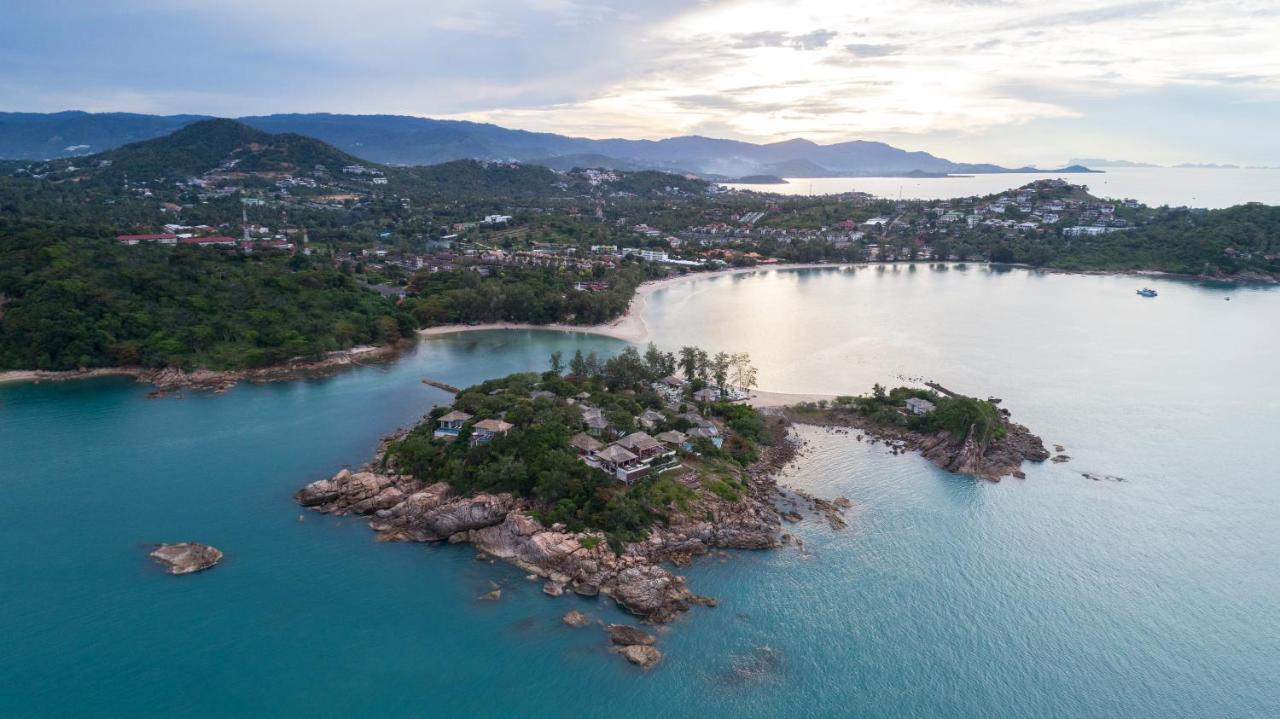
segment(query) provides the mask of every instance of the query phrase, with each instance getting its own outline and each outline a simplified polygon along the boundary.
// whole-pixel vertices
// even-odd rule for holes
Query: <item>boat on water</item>
[[[1156,297],[1158,293],[1154,290],[1149,288],[1141,288],[1143,289],[1137,290],[1137,294],[1143,297]]]

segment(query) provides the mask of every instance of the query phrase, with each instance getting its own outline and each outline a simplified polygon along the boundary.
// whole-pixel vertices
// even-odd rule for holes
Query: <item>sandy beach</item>
[[[432,336],[471,331],[521,329],[583,333],[606,336],[632,343],[645,343],[651,338],[644,317],[648,297],[655,292],[679,283],[730,275],[771,271],[825,268],[832,269],[853,266],[849,264],[778,264],[778,265],[732,268],[708,272],[690,273],[644,283],[639,286],[626,314],[622,317],[609,323],[594,325],[571,325],[562,323],[536,324],[503,322],[495,323],[443,325],[419,330],[421,336]]]

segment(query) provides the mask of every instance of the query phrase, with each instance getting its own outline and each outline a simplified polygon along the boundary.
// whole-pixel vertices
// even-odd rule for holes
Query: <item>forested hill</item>
[[[313,170],[318,164],[339,172],[343,166],[361,163],[359,159],[318,140],[295,134],[270,134],[233,120],[213,119],[194,123],[165,136],[135,143],[92,156],[49,162],[47,171],[66,175],[78,181],[119,183],[129,176],[138,181],[181,181],[217,170],[233,175],[247,173],[290,173]]]
[[[209,191],[273,190],[285,181],[294,197],[337,194],[362,198],[372,193],[390,193],[418,202],[483,198],[488,199],[534,200],[591,192],[596,189],[641,194],[672,188],[680,192],[705,193],[707,182],[655,171],[615,172],[604,188],[572,173],[558,173],[539,165],[461,160],[430,166],[390,167],[361,159],[314,138],[289,133],[271,134],[234,120],[212,119],[193,123],[165,136],[128,145],[95,155],[42,162],[0,161],[0,177],[38,181],[39,186],[17,185],[8,194],[24,198],[34,193],[62,197],[61,207],[84,200],[95,202],[102,198],[83,198],[81,190],[104,192],[145,188],[157,199],[169,199],[186,204],[173,195],[183,186]]]
[[[1203,211],[1181,209],[1161,211],[1152,221],[1127,232],[1075,238],[1039,264],[1068,269],[1125,271],[1157,269],[1161,271],[1201,276],[1270,279],[1280,277],[1280,207],[1252,203],[1224,209]]]
[[[360,288],[354,279],[327,264],[277,253],[239,254],[192,247],[124,246],[119,243],[69,237],[41,228],[0,224],[0,362],[0,370],[19,369],[67,370],[87,367],[126,366],[232,369],[263,366],[363,344],[385,344],[413,334],[414,323],[407,314],[381,296]]]

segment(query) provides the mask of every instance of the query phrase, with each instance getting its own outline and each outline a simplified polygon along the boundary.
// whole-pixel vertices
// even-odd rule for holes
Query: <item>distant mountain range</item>
[[[1072,166],[1077,164],[1087,166],[1091,168],[1149,168],[1160,167],[1160,165],[1124,160],[1114,160],[1098,158],[1073,158],[1069,162]]]
[[[689,135],[661,140],[593,139],[509,129],[490,124],[387,115],[282,114],[238,118],[244,123],[269,133],[294,133],[319,139],[357,157],[390,165],[428,165],[463,159],[524,162],[560,169],[589,166],[623,170],[657,169],[723,179],[752,175],[795,177],[871,176],[919,176],[1021,172],[1090,172],[1080,163],[1045,171],[1029,167],[1007,168],[992,164],[958,163],[923,152],[906,151],[881,142],[859,141],[822,145],[800,138],[766,145]],[[72,111],[55,113],[0,113],[0,159],[36,160],[95,154],[132,142],[163,136],[206,117],[190,115],[159,116],[122,113],[94,114]]]
[[[1173,165],[1163,165],[1123,160],[1113,160],[1094,158],[1075,158],[1069,161],[1073,165],[1083,165],[1093,168],[1159,168],[1190,169],[1277,169],[1276,167],[1266,166],[1244,166],[1233,164],[1203,163],[1184,163]]]
[[[161,137],[139,141],[97,154],[44,160],[0,160],[0,177],[33,178],[44,188],[63,188],[70,193],[128,186],[171,198],[183,188],[198,187],[203,193],[225,188],[274,191],[283,178],[301,178],[312,182],[289,187],[293,197],[331,196],[336,193],[363,196],[383,190],[415,202],[542,200],[607,191],[639,196],[671,197],[706,194],[707,181],[651,170],[612,172],[607,177],[585,172],[558,173],[533,163],[489,162],[465,159],[427,165],[393,166],[363,160],[320,140],[295,133],[270,133],[234,119],[197,120]]]

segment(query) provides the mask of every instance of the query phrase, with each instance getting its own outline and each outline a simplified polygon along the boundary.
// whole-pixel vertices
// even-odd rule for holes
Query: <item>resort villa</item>
[[[590,466],[601,470],[625,483],[631,483],[654,472],[661,472],[676,465],[675,445],[666,444],[643,432],[636,432],[608,445],[582,432],[570,439],[570,446],[574,448],[583,462]]]
[[[504,435],[515,425],[498,419],[486,419],[475,423],[473,427],[473,433],[471,439],[471,446],[490,443],[495,437]]]
[[[438,421],[438,425],[436,429],[433,433],[433,437],[439,439],[447,438],[456,439],[463,427],[465,423],[471,419],[473,415],[455,410],[443,415]]]
[[[486,419],[473,423],[470,441],[471,446],[488,443],[498,436],[504,435],[515,426],[500,419]],[[474,417],[467,413],[455,410],[440,417],[432,438],[450,440],[456,440],[464,427]]]

